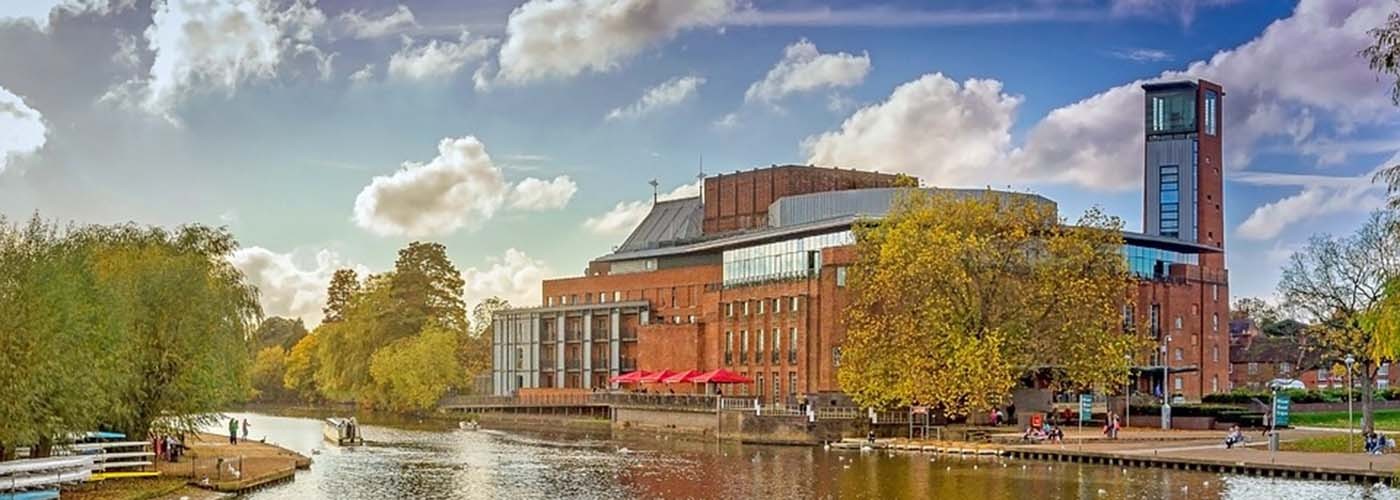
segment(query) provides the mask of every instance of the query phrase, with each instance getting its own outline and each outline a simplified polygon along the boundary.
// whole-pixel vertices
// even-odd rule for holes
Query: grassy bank
[[[186,478],[161,477],[145,479],[119,479],[86,484],[74,489],[63,491],[62,496],[65,500],[146,500],[175,496],[201,495],[203,491],[186,485]]]
[[[1347,411],[1329,411],[1325,412],[1292,413],[1290,417],[1290,424],[1294,426],[1348,428]],[[1400,431],[1400,409],[1386,409],[1374,411],[1375,429],[1383,431]],[[1353,425],[1359,429],[1361,421],[1361,414],[1358,408],[1353,414]]]
[[[1295,441],[1287,441],[1280,444],[1280,450],[1285,451],[1292,451],[1338,453],[1358,453],[1364,449],[1362,436],[1359,434],[1353,435],[1350,449],[1347,442],[1348,435],[1342,434],[1329,436],[1308,438]]]

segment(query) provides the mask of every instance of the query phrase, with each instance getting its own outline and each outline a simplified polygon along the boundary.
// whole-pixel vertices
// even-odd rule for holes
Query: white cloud
[[[366,64],[366,65],[349,76],[349,80],[353,83],[366,83],[374,78],[375,64]]]
[[[510,207],[522,210],[533,210],[537,211],[562,209],[577,191],[577,185],[567,176],[558,176],[550,182],[535,178],[527,178],[516,184],[512,190]]]
[[[469,32],[463,30],[457,42],[446,42],[434,39],[425,44],[416,46],[406,36],[403,48],[391,56],[388,66],[388,73],[392,78],[411,80],[423,80],[447,77],[456,73],[467,63],[484,58],[499,41],[493,38],[472,38]]]
[[[547,78],[569,78],[587,71],[600,73],[610,71],[637,54],[690,28],[715,25],[735,7],[735,0],[531,0],[512,11],[507,22],[507,37],[500,50],[498,80],[516,84]]]
[[[1273,186],[1302,187],[1298,193],[1256,207],[1235,232],[1246,240],[1269,240],[1275,238],[1291,225],[1329,215],[1345,213],[1365,213],[1385,205],[1385,187],[1381,184],[1372,182],[1374,176],[1380,169],[1400,162],[1400,152],[1369,173],[1357,176],[1331,176],[1261,172],[1244,172],[1231,177],[1231,181],[1260,186]]]
[[[761,101],[770,103],[790,94],[825,89],[854,87],[862,82],[870,71],[871,64],[868,52],[858,56],[843,52],[821,54],[813,43],[805,39],[785,47],[783,58],[766,74],[763,79],[751,85],[745,93],[745,102]]]
[[[0,87],[0,174],[5,171],[10,159],[35,152],[47,143],[47,129],[41,113],[25,104],[22,98],[12,93],[4,87]]]
[[[625,235],[631,232],[646,216],[650,212],[652,204],[648,201],[627,201],[619,202],[609,211],[599,216],[587,218],[584,223],[584,227],[595,234],[604,235]],[[665,194],[661,195],[657,198],[661,201],[699,196],[703,185],[703,181],[698,181],[680,186]]]
[[[89,13],[103,15],[129,8],[134,5],[134,0],[17,0],[6,4],[4,12],[0,12],[0,23],[9,20],[13,20],[33,23],[41,30],[48,30],[50,18],[57,11],[71,15],[77,15]]]
[[[1005,172],[996,172],[1010,143],[1010,127],[1022,98],[1004,94],[999,81],[970,79],[961,85],[937,72],[901,85],[895,89],[886,101],[860,109],[844,121],[839,130],[807,138],[803,144],[809,155],[808,163],[870,170],[899,171],[923,176],[934,185],[974,185],[988,178],[1006,179]]]
[[[730,129],[738,126],[740,122],[737,113],[731,112],[714,121],[713,126],[720,129]]]
[[[470,267],[462,272],[465,283],[465,301],[470,311],[482,300],[492,297],[498,297],[508,300],[514,307],[540,305],[542,291],[542,281],[553,273],[545,262],[531,258],[523,252],[511,247],[500,257],[488,257],[484,268]]]
[[[605,120],[631,119],[641,117],[654,111],[676,105],[688,99],[697,93],[699,86],[706,82],[706,78],[694,76],[685,76],[671,79],[647,90],[639,100],[626,107],[613,109],[605,116]]]
[[[1028,130],[1024,144],[1012,150],[1004,139],[1012,122],[1002,119],[1015,105],[994,106],[986,114],[952,114],[937,94],[908,95],[856,111],[841,130],[806,141],[815,162],[840,162],[849,167],[894,169],[923,176],[932,184],[998,184],[1012,178],[1024,183],[1040,182],[1072,184],[1096,190],[1130,190],[1141,188],[1143,135],[1143,84],[1149,82],[1202,78],[1223,84],[1227,94],[1223,101],[1226,167],[1237,170],[1247,167],[1259,143],[1273,139],[1289,140],[1298,145],[1307,144],[1318,123],[1343,132],[1360,123],[1375,123],[1397,115],[1387,99],[1386,87],[1355,55],[1369,43],[1365,31],[1382,23],[1393,5],[1389,0],[1353,2],[1301,0],[1290,17],[1274,22],[1253,40],[1177,71],[1115,87],[1051,112]],[[956,124],[974,126],[974,130],[962,130],[941,120],[920,120],[920,115],[943,113]],[[1323,164],[1344,157],[1345,151],[1317,147]],[[929,148],[924,137],[926,129],[941,146]],[[982,79],[983,85],[1000,88],[1000,83]],[[1014,104],[1020,99],[1002,98],[1001,103]],[[921,113],[909,112],[906,108],[920,105]]]
[[[403,32],[418,26],[415,16],[409,8],[401,4],[393,12],[377,18],[370,17],[367,13],[352,9],[341,14],[337,19],[343,26],[346,33],[353,38],[366,39],[382,37]]]
[[[1194,20],[1198,9],[1202,7],[1223,5],[1237,2],[1239,0],[1112,0],[1112,13],[1120,15],[1155,15],[1164,13],[1176,15],[1183,24],[1190,25]]]
[[[575,184],[564,175],[551,181],[528,178],[515,187],[506,182],[500,168],[495,165],[481,142],[472,136],[457,138],[445,138],[438,144],[438,156],[427,163],[406,162],[393,174],[375,177],[355,198],[353,219],[357,225],[378,235],[403,235],[413,237],[444,235],[464,227],[475,228],[490,218],[509,201],[511,208],[522,210],[542,210],[562,208],[577,190]]]
[[[369,273],[364,266],[350,264],[332,250],[322,249],[314,254],[310,267],[300,267],[297,262],[308,260],[295,253],[279,253],[262,247],[255,246],[238,249],[229,257],[229,261],[246,275],[251,283],[257,287],[264,314],[302,319],[310,329],[321,323],[329,282],[335,270],[348,267],[355,269],[363,276]]]
[[[1159,62],[1172,60],[1173,56],[1167,51],[1157,49],[1136,48],[1132,49],[1128,49],[1112,51],[1109,54],[1114,57],[1121,59],[1137,62]]]
[[[141,61],[137,38],[136,36],[128,33],[117,32],[115,35],[117,39],[118,45],[117,51],[113,53],[111,60],[117,64],[126,68],[133,69],[139,67]]]

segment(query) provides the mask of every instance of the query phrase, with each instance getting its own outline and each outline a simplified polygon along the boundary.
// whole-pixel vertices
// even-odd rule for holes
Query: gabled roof
[[[703,215],[703,205],[699,196],[657,202],[645,218],[617,250],[617,252],[626,252],[660,247],[669,242],[692,240],[700,238]]]

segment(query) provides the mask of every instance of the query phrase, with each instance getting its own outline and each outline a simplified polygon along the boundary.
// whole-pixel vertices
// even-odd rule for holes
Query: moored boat
[[[363,439],[360,434],[360,429],[356,418],[333,418],[326,418],[323,424],[323,434],[325,439],[340,446],[350,446],[363,444]]]

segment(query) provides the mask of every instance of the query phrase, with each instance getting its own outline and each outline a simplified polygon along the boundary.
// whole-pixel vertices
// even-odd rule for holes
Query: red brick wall
[[[1222,115],[1224,92],[1219,85],[1201,79],[1198,88],[1197,110],[1198,138],[1198,203],[1197,210],[1198,232],[1198,241],[1203,244],[1224,248],[1223,189],[1223,160],[1222,143],[1225,131],[1223,126],[1224,120],[1216,120],[1216,135],[1206,134],[1206,127],[1204,98],[1206,90],[1213,90],[1218,94],[1217,113]],[[1201,262],[1202,267],[1214,269],[1224,269],[1224,253],[1219,254],[1202,255]]]
[[[1160,305],[1160,326],[1163,334],[1169,337],[1167,354],[1168,364],[1173,370],[1195,366],[1195,371],[1171,374],[1166,383],[1166,389],[1174,394],[1179,393],[1188,400],[1197,401],[1205,394],[1229,391],[1228,286],[1218,284],[1218,292],[1212,291],[1214,285],[1197,280],[1181,281],[1139,281],[1135,311],[1138,324],[1146,324],[1150,319],[1151,305]],[[1177,376],[1182,379],[1181,391],[1175,390],[1174,380]],[[1179,348],[1183,357],[1177,360],[1176,353]],[[1146,391],[1152,388],[1140,386],[1136,389]],[[1177,328],[1177,317],[1181,320],[1181,327]],[[1154,344],[1154,348],[1160,348],[1160,340]]]
[[[774,201],[785,196],[826,191],[893,186],[895,175],[875,172],[789,165],[712,176],[704,179],[705,207],[702,228],[705,233],[718,233],[767,226],[767,207]]]

